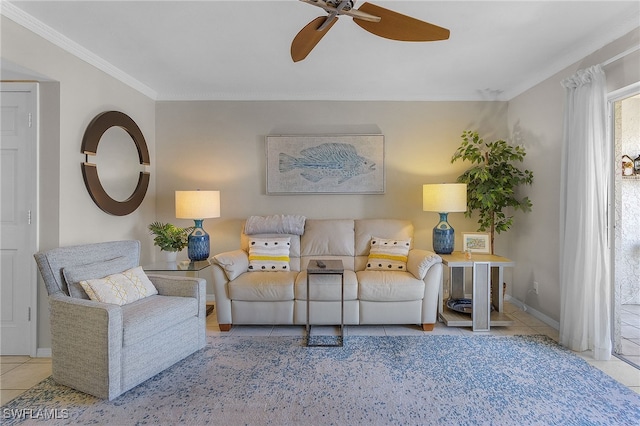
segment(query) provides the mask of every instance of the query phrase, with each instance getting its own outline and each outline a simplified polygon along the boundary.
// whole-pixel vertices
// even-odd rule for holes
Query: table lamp
[[[449,254],[453,253],[455,237],[454,230],[447,221],[448,213],[453,212],[465,212],[467,209],[467,185],[462,183],[446,183],[442,184],[423,184],[423,211],[437,212],[440,216],[440,220],[433,230],[433,249],[436,254]]]
[[[188,256],[191,261],[205,260],[209,258],[210,248],[209,234],[203,229],[202,223],[205,218],[215,218],[220,217],[220,191],[175,191],[176,218],[183,219],[190,219],[194,220],[195,224],[193,231],[188,235]]]

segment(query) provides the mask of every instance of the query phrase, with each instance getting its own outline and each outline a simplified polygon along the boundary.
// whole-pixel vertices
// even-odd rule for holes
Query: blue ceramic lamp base
[[[450,225],[447,220],[448,213],[440,213],[440,220],[433,230],[433,248],[435,253],[440,254],[451,254],[454,249],[454,244],[455,238],[454,229]]]
[[[191,261],[197,261],[206,260],[209,258],[210,250],[210,242],[209,235],[203,228],[202,224],[203,220],[194,220],[195,226],[193,230],[188,237],[188,256]]]

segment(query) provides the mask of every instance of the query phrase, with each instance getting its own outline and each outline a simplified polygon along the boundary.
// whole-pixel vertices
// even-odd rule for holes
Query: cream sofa
[[[426,330],[432,330],[437,318],[437,305],[443,274],[442,259],[433,252],[413,248],[413,226],[410,221],[386,219],[334,219],[320,220],[306,219],[302,235],[278,233],[245,234],[246,224],[241,233],[241,249],[218,254],[212,258],[213,279],[217,316],[221,331],[228,331],[233,324],[305,324],[307,307],[306,268],[310,260],[341,259],[344,266],[344,321],[346,325],[369,324],[419,324]],[[316,325],[340,324],[341,289],[339,275],[312,275],[310,290],[310,323]],[[251,238],[269,238],[290,237],[289,267],[282,271],[249,272],[249,246]],[[411,241],[405,269],[392,271],[366,270],[372,237]]]

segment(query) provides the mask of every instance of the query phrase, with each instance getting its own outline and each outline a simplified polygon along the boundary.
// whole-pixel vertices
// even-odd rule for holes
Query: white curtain
[[[566,92],[561,188],[560,249],[560,281],[561,289],[560,344],[576,351],[592,350],[595,359],[605,360],[611,357],[611,335],[610,326],[611,292],[610,259],[608,244],[608,194],[612,168],[612,161],[606,138],[607,103],[605,75],[600,64],[581,71],[562,82]]]

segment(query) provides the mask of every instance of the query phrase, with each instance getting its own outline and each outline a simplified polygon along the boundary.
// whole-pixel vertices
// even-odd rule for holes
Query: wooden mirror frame
[[[81,165],[85,185],[91,197],[98,207],[107,213],[118,216],[128,215],[138,208],[146,195],[150,179],[150,172],[140,171],[137,185],[133,193],[127,200],[120,202],[108,195],[99,179],[96,164],[89,163],[88,157],[96,155],[99,142],[106,131],[112,127],[119,127],[126,131],[131,137],[136,146],[140,164],[146,166],[150,165],[150,157],[144,137],[139,127],[128,115],[118,111],[107,111],[97,115],[90,123],[83,136],[81,152],[86,155],[85,160]]]

